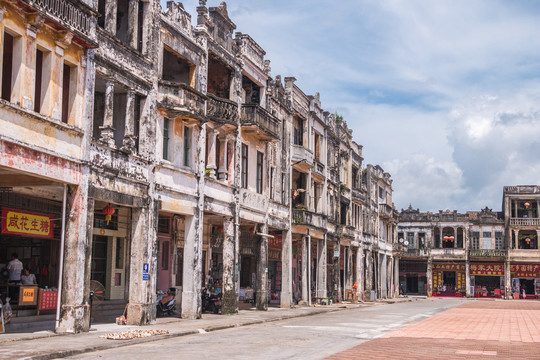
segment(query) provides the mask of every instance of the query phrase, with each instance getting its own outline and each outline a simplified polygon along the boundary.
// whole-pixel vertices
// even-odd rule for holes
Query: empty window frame
[[[495,249],[500,250],[504,248],[503,239],[503,232],[497,232],[499,231],[495,232]]]
[[[162,148],[163,153],[162,158],[165,160],[170,160],[169,155],[169,139],[170,133],[169,135],[171,123],[170,119],[164,117],[163,122],[163,136],[162,134],[163,142],[163,150]]]
[[[22,48],[22,41],[20,36],[11,34],[4,30],[3,48],[2,75],[1,95],[2,99],[11,102],[14,95],[17,96],[15,89],[19,80],[21,64]]]
[[[73,117],[74,106],[76,94],[77,67],[66,63],[65,62],[63,66],[62,85],[62,108],[61,121],[68,124]]]
[[[483,232],[482,237],[483,249],[492,249],[492,235],[490,231],[486,231],[488,232]]]
[[[480,247],[480,232],[472,232],[472,247],[474,250],[478,250]]]
[[[248,147],[246,144],[242,144],[241,153],[241,184],[242,188],[247,188],[248,182],[247,174],[248,168]]]
[[[183,133],[183,165],[189,168],[190,164],[190,155],[189,157],[190,151],[190,145],[191,147],[190,140],[190,128],[186,126],[184,126]]]
[[[263,190],[263,166],[264,154],[261,152],[257,151],[257,174],[256,172],[257,177],[256,192],[262,194]]]

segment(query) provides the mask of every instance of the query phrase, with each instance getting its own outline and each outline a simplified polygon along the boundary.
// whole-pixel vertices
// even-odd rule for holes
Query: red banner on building
[[[470,264],[470,275],[481,276],[505,276],[505,268],[504,264]]]
[[[2,209],[1,230],[2,234],[10,234],[37,237],[53,238],[53,222],[54,218],[53,216],[32,212],[4,208]]]
[[[518,278],[540,278],[540,264],[512,264],[511,267],[511,273],[513,277]]]

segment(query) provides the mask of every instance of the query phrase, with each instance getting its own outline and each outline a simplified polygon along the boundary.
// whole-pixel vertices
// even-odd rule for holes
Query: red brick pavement
[[[332,360],[343,359],[499,359],[517,359],[521,360],[540,359],[540,302],[520,301],[474,301],[449,310],[415,324],[400,329],[377,339],[372,340],[327,358]]]

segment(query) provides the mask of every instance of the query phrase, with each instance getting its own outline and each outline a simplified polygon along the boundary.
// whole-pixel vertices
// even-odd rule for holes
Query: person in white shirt
[[[21,261],[18,259],[18,255],[17,253],[13,253],[11,257],[11,261],[8,263],[7,267],[9,274],[9,283],[17,283],[21,281],[21,273],[23,269],[23,265]]]
[[[35,275],[31,273],[29,268],[27,267],[25,267],[21,276],[21,283],[24,285],[33,285],[37,283],[36,280]]]

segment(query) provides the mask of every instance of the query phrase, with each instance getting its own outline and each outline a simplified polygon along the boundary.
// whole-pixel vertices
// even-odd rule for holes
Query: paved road
[[[321,359],[387,334],[392,331],[430,317],[450,308],[463,304],[465,300],[453,299],[428,299],[419,301],[379,306],[372,306],[276,322],[181,337],[90,353],[74,357],[71,359],[157,359],[161,360],[172,359],[281,359]]]

